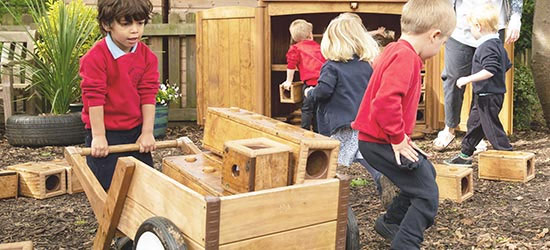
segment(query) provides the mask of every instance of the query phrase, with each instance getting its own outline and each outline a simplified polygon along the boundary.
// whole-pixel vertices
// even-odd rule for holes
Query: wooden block
[[[204,153],[202,154],[164,157],[162,165],[162,172],[169,177],[186,186],[203,195],[222,196],[227,194],[222,187],[221,182],[221,174],[220,167],[215,167],[218,163],[211,160]]]
[[[281,84],[279,87],[280,99],[281,104],[282,103],[300,103],[302,100],[302,88],[303,82],[293,82],[290,89],[288,90],[284,89]]]
[[[83,188],[78,179],[75,172],[73,170],[71,165],[64,159],[55,159],[46,163],[50,163],[58,165],[64,167],[66,171],[66,175],[67,193],[69,194],[73,194],[77,193],[84,192]]]
[[[233,193],[240,193],[266,189],[285,186],[291,184],[289,181],[289,161],[291,148],[285,145],[266,138],[258,138],[228,141],[225,142],[224,149],[222,171],[222,184],[223,188]]]
[[[32,241],[24,241],[22,242],[8,243],[0,244],[0,250],[33,250],[33,245]]]
[[[224,146],[224,142],[234,140],[264,137],[291,147],[292,151],[290,159],[290,165],[293,184],[302,183],[316,179],[334,178],[336,175],[337,160],[340,142],[322,135],[285,123],[276,120],[262,115],[237,108],[208,108],[204,131],[203,143],[203,147],[219,155],[223,154]]]
[[[439,164],[435,164],[434,167],[437,173],[436,180],[439,190],[439,198],[443,200],[444,199],[449,199],[456,202],[461,202],[473,196],[473,170],[470,168],[456,167],[445,165]]]
[[[0,171],[0,187],[2,187],[0,190],[0,199],[9,198],[17,198],[18,190],[18,173],[14,171]]]
[[[19,191],[21,195],[38,199],[42,199],[64,194],[66,193],[66,172],[65,167],[55,164],[44,162],[29,162],[11,166],[7,168],[19,172]]]
[[[479,154],[479,159],[478,163],[479,167],[479,178],[485,179],[496,180],[520,182],[527,182],[535,177],[535,162],[534,153],[514,151],[505,151],[489,150]]]

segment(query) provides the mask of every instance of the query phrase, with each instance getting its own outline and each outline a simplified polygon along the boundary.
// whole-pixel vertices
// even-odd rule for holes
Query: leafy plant
[[[11,9],[12,13],[12,16],[17,20],[19,20],[20,16],[28,11],[27,5],[25,4],[25,0],[2,0],[7,7]],[[7,8],[0,8],[0,18],[9,13]]]
[[[514,114],[513,118],[514,122],[514,127],[520,130],[529,128],[535,112],[535,107],[540,107],[539,102],[534,84],[532,73],[531,69],[524,65],[516,64],[514,74],[514,84],[513,88],[514,94]]]
[[[100,37],[93,34],[97,28],[97,24],[93,18],[97,15],[93,8],[85,6],[81,0],[73,1],[67,5],[61,0],[50,0],[46,2],[39,0],[25,0],[33,20],[37,25],[38,38],[33,38],[37,46],[36,51],[28,51],[23,47],[17,48],[25,51],[18,58],[14,58],[15,63],[19,65],[28,73],[24,75],[32,81],[31,88],[45,103],[46,111],[53,114],[63,114],[69,112],[69,105],[80,99],[80,93],[79,60],[86,45],[92,43]],[[25,55],[29,56],[32,60],[27,60]],[[7,9],[13,16],[13,10]]]
[[[165,105],[169,104],[169,102],[177,100],[181,95],[179,85],[177,84],[171,84],[167,82],[166,84],[164,83],[160,84],[159,90],[156,96],[156,103],[161,105]]]
[[[357,179],[353,179],[350,183],[351,188],[352,187],[356,187],[363,186],[367,185],[368,181],[366,179],[360,178],[355,178]]]
[[[524,0],[523,7],[521,22],[522,23],[520,32],[520,36],[518,40],[515,44],[515,54],[518,55],[528,49],[532,47],[532,40],[531,42],[532,34],[533,22],[534,12],[534,8],[535,0]]]

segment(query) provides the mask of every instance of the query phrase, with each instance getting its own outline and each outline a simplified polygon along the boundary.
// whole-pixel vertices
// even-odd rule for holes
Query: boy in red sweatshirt
[[[152,3],[148,0],[103,0],[98,2],[98,19],[102,32],[107,36],[94,45],[80,61],[80,70],[83,107],[82,118],[87,130],[85,145],[91,148],[91,156],[87,156],[87,162],[90,168],[105,190],[109,188],[118,157],[133,156],[153,167],[153,160],[150,152],[155,149],[155,140],[153,134],[153,129],[155,109],[155,98],[159,85],[159,74],[157,68],[158,61],[156,57],[146,45],[140,41],[144,28],[152,12]],[[108,145],[124,144],[135,143],[140,144],[140,151],[136,152],[109,154]]]
[[[302,19],[297,19],[292,22],[289,28],[291,34],[292,40],[296,42],[289,49],[286,55],[287,61],[287,76],[286,81],[280,84],[286,89],[290,89],[296,68],[299,70],[301,82],[304,82],[302,95],[307,87],[316,87],[321,68],[326,61],[321,52],[319,44],[313,40],[312,28],[312,24]],[[301,127],[308,130],[313,126],[313,131],[318,132],[315,119],[315,114],[317,105],[312,99],[303,95],[303,100],[301,110]]]
[[[402,35],[399,41],[389,44],[374,63],[374,70],[357,115],[351,127],[359,131],[359,148],[366,161],[392,181],[401,191],[389,206],[385,215],[379,217],[375,223],[375,231],[385,238],[392,241],[390,249],[420,249],[424,230],[433,224],[438,209],[438,190],[435,180],[436,174],[432,164],[428,161],[425,154],[408,138],[414,129],[421,88],[421,70],[423,61],[436,55],[455,27],[454,10],[448,1],[418,0],[409,0],[403,7],[401,22]]]

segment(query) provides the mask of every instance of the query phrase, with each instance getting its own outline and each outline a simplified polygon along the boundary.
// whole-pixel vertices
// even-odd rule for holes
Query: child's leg
[[[315,103],[312,98],[308,98],[303,95],[304,91],[308,86],[304,84],[302,94],[303,98],[301,110],[301,127],[307,130],[311,130],[312,121],[313,123],[314,113],[316,112],[315,107]]]
[[[480,113],[478,100],[478,96],[474,94],[472,101],[471,108],[467,123],[467,132],[462,141],[462,146],[461,153],[462,153],[468,156],[472,156],[475,150],[476,145],[483,139],[484,135],[482,125],[480,118]]]
[[[386,222],[396,224],[400,224],[399,229],[392,242],[392,249],[420,249],[420,245],[423,240],[424,230],[431,226],[437,213],[438,203],[438,189],[435,179],[436,174],[432,164],[423,156],[419,154],[419,167],[413,170],[404,170],[398,167],[395,158],[393,150],[389,144],[379,144],[360,141],[359,146],[361,153],[371,165],[387,177],[401,189],[400,194],[394,200],[387,211],[386,216]]]
[[[502,107],[504,95],[494,95],[480,96],[478,102],[480,118],[483,130],[485,136],[491,143],[494,149],[499,150],[503,150],[512,151],[512,145],[511,145],[498,116]]]

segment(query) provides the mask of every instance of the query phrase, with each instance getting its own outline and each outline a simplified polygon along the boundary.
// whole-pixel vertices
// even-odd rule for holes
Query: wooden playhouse
[[[198,12],[197,19],[197,119],[199,124],[204,124],[207,107],[239,107],[273,117],[285,117],[298,108],[300,104],[280,103],[278,86],[285,78],[286,62],[285,55],[290,43],[289,25],[295,19],[304,18],[314,25],[314,38],[319,42],[329,21],[342,12],[354,12],[361,16],[368,30],[383,26],[396,32],[395,37],[400,37],[400,13],[407,0],[359,0],[355,1],[337,0],[316,1],[306,0],[297,1],[283,0],[260,0],[256,7],[238,6],[215,8]],[[444,62],[443,47],[439,54],[425,63],[423,74],[424,83],[417,118],[417,131],[430,132],[444,128],[443,90],[440,78]],[[507,73],[507,92],[503,109],[500,115],[504,127],[508,133],[512,132],[513,112],[512,93],[513,69]],[[463,107],[460,128],[465,131],[471,98],[471,91],[468,87]],[[513,61],[513,44],[506,47]]]

